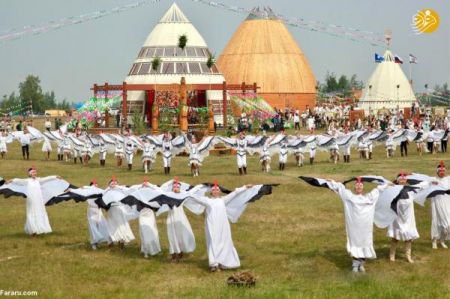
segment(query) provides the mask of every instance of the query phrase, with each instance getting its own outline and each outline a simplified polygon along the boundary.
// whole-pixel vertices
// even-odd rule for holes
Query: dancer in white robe
[[[205,223],[205,229],[209,266],[212,272],[220,271],[222,269],[232,269],[240,267],[240,260],[237,252],[234,246],[231,234],[231,229],[229,221],[236,223],[238,219],[245,209],[249,202],[260,198],[260,197],[271,193],[271,186],[267,185],[259,185],[253,186],[249,185],[239,188],[232,192],[220,198],[220,189],[216,182],[211,190],[212,199],[204,196],[194,196],[188,200],[198,203],[206,208]]]
[[[102,211],[96,203],[94,197],[87,200],[88,207],[87,210],[87,215],[88,225],[90,237],[90,243],[93,250],[96,250],[99,243],[105,242],[109,244],[112,243],[108,229],[107,221],[104,216]],[[85,190],[72,190],[76,192],[89,191],[90,193],[97,192],[102,192],[103,190],[99,188],[95,180],[93,180],[89,187],[81,188]]]
[[[376,259],[376,254],[373,245],[373,228],[376,205],[382,191],[390,185],[386,184],[379,186],[367,194],[363,194],[363,184],[358,176],[358,181],[355,186],[356,195],[347,189],[344,184],[333,181],[318,179],[323,182],[321,186],[329,188],[339,195],[344,205],[344,210],[347,238],[347,251],[352,258],[352,264],[353,272],[365,272],[364,264],[366,259]],[[307,179],[300,177],[304,180],[311,184]]]
[[[65,159],[66,163],[67,162],[72,159],[72,145],[68,137],[65,137],[63,141],[63,152]]]
[[[201,142],[197,142],[195,135],[192,135],[191,141],[183,134],[185,140],[186,148],[189,154],[189,165],[191,168],[191,172],[192,176],[199,176],[199,169],[205,157],[209,156],[209,151],[217,142],[215,136],[208,136],[202,139]]]
[[[141,253],[143,253],[146,259],[149,255],[155,255],[162,251],[161,250],[159,239],[159,235],[157,227],[155,214],[153,210],[149,208],[144,208],[140,211],[139,218],[139,226],[141,242]]]
[[[419,234],[417,230],[414,211],[414,202],[415,192],[412,190],[407,193],[407,198],[399,199],[396,204],[397,212],[397,218],[388,226],[387,236],[391,238],[390,255],[390,261],[394,262],[395,260],[397,246],[399,241],[405,241],[405,255],[408,262],[413,263],[411,251],[412,249],[412,241],[419,238]],[[397,181],[399,185],[406,185],[407,181],[402,171],[401,174]],[[415,187],[419,188],[422,186],[416,185]]]
[[[431,225],[431,230],[432,248],[437,250],[438,241],[443,248],[447,248],[445,241],[450,239],[450,194],[439,194],[431,197],[431,210],[432,214]],[[426,189],[434,187],[444,190],[450,189],[450,176],[446,176],[446,170],[444,162],[442,160],[436,170],[439,178],[430,177],[423,175],[417,175],[407,176],[408,181],[411,177],[420,176],[422,181],[427,184],[424,191],[426,193]],[[423,205],[425,199],[423,199],[423,202],[418,202]],[[419,193],[416,197],[420,197]]]
[[[63,161],[64,151],[64,145],[62,141],[58,140],[57,141],[57,155],[58,161]]]
[[[260,156],[260,161],[263,173],[264,172],[270,172],[271,168],[271,154],[267,145],[264,145],[262,148]]]
[[[103,195],[102,200],[106,205],[110,205],[107,216],[107,224],[110,235],[112,242],[118,242],[120,248],[123,249],[125,244],[130,242],[135,239],[134,235],[130,227],[128,213],[130,212],[128,207],[119,201],[129,194],[127,188],[123,186],[118,186],[117,180],[114,177],[110,183],[108,190],[107,188]],[[96,202],[98,205],[98,200]]]
[[[284,171],[287,160],[288,154],[287,141],[285,140],[283,140],[280,147],[279,152],[279,170]]]
[[[143,140],[144,143],[141,160],[142,160],[144,171],[146,173],[148,173],[148,171],[152,170],[152,163],[154,163],[156,154],[155,150],[155,146],[152,144],[146,139]]]
[[[127,139],[125,145],[125,155],[128,167],[128,170],[132,170],[132,167],[134,155],[136,150],[135,147],[134,143],[129,139]]]
[[[2,131],[1,133],[0,131],[0,154],[2,159],[4,159],[6,158],[7,150],[8,137],[8,133],[6,131]]]
[[[172,157],[172,153],[173,145],[171,141],[171,136],[167,131],[164,135],[162,143],[162,147],[163,165],[165,174],[170,174],[171,163]]]
[[[184,210],[183,205],[169,209],[166,222],[167,226],[167,231],[169,243],[169,251],[173,262],[179,262],[184,253],[190,253],[194,251],[196,246],[195,238],[190,224]],[[180,183],[176,177],[175,179],[164,183],[160,188],[164,191],[177,193],[184,192],[191,186],[184,183]]]
[[[37,170],[33,167],[28,170],[29,179],[14,179],[7,181],[4,185],[0,187],[0,194],[4,194],[5,196],[18,195],[26,197],[26,213],[25,234],[34,235],[48,233],[52,232],[45,206],[48,200],[52,197],[62,193],[69,187],[69,183],[63,180],[58,176],[50,176],[42,178],[37,178]]]
[[[45,155],[45,160],[47,160],[47,162],[50,158],[50,154],[52,150],[52,147],[50,141],[47,137],[44,137],[44,143],[43,141],[42,151]]]
[[[100,164],[101,166],[105,166],[106,164],[107,148],[104,142],[102,140],[99,145],[99,156]]]
[[[161,248],[159,239],[159,235],[157,227],[155,214],[153,208],[146,206],[136,208],[139,210],[139,228],[141,243],[141,252],[145,258],[148,258],[148,255],[155,255],[161,252]],[[144,182],[140,188],[134,192],[131,193],[130,196],[137,196],[136,194],[147,188],[153,190],[159,189],[157,186],[149,183],[147,178],[145,176]]]
[[[121,167],[122,166],[122,162],[125,156],[125,152],[124,150],[123,143],[120,141],[116,141],[115,151],[115,155],[117,164],[117,167]]]

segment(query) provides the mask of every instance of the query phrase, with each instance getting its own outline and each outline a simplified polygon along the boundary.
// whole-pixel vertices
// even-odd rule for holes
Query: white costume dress
[[[105,144],[101,144],[99,148],[99,160],[106,160],[107,150],[107,148]]]
[[[145,143],[143,148],[142,155],[142,162],[146,162],[149,161],[152,163],[156,162],[155,161],[155,153],[154,151],[155,147],[154,145],[149,143]]]
[[[288,153],[287,147],[286,144],[284,144],[280,147],[279,154],[279,163],[287,163]]]
[[[133,164],[133,161],[135,148],[132,142],[127,142],[125,146],[125,154],[127,162],[127,164]]]
[[[44,140],[42,148],[42,152],[48,152],[50,151],[51,153],[52,149],[51,144],[49,139],[45,137],[44,136]]]
[[[167,222],[166,220],[169,245],[169,250],[170,254],[189,253],[194,251],[196,246],[195,239],[191,226],[184,211],[183,204],[178,207],[174,207],[168,211]]]
[[[88,199],[87,202],[88,206],[87,213],[87,217],[89,229],[90,237],[90,242],[92,245],[97,244],[103,242],[110,242],[111,240],[109,236],[108,225],[107,227],[107,222],[103,214],[101,209],[99,208],[95,202],[95,199]]]
[[[450,240],[450,195],[439,195],[432,198],[431,201],[432,221],[431,226],[431,235],[432,239],[439,240]],[[447,176],[443,178],[436,178],[439,186],[445,189],[450,189],[450,176]]]
[[[156,221],[155,214],[152,209],[147,208],[143,208],[139,214],[139,226],[141,242],[141,252],[146,255],[149,254],[154,255],[158,254],[161,250],[158,231]]]
[[[409,197],[406,199],[402,199],[398,200],[397,205],[397,216],[394,222],[388,226],[387,236],[393,239],[401,241],[408,241],[418,239],[419,235],[417,230],[416,225],[414,210],[414,192],[408,192]]]
[[[55,176],[47,176],[49,177],[41,178],[13,179],[10,184],[4,184],[1,188],[14,190],[19,192],[26,196],[26,215],[25,232],[28,234],[40,234],[52,232],[49,222],[48,216],[45,207],[46,200],[48,200],[52,197],[62,193],[69,185],[66,181],[60,180]]]
[[[110,234],[110,237],[113,242],[119,242],[128,243],[135,239],[134,235],[132,231],[128,222],[127,213],[126,207],[122,204],[118,202],[111,204],[111,207],[108,211],[108,219],[107,217],[108,230]]]
[[[240,267],[240,260],[237,252],[234,246],[231,234],[231,229],[227,215],[227,209],[225,205],[225,201],[221,198],[212,199],[204,197],[200,197],[195,200],[206,207],[205,228],[208,258],[210,267],[216,267],[220,266],[226,268],[236,268]]]
[[[376,258],[376,254],[373,245],[373,231],[375,207],[380,195],[380,191],[384,190],[389,185],[383,185],[376,188],[370,192],[364,195],[358,195],[354,194],[349,190],[345,188],[343,184],[332,181],[330,183],[330,188],[338,194],[343,202],[347,236],[347,252],[354,258]]]
[[[171,165],[172,152],[172,148],[173,146],[171,141],[169,140],[164,140],[162,143],[163,162],[165,168],[166,167],[170,167]]]
[[[247,141],[244,137],[244,139],[240,139],[240,137],[237,141],[237,164],[238,168],[248,167],[247,166],[247,162],[246,158],[247,150]]]
[[[7,136],[3,136],[0,132],[0,152],[2,152],[6,153],[7,151],[7,146],[6,142],[7,140]]]
[[[124,157],[125,153],[124,151],[123,144],[121,142],[117,142],[116,144],[115,151],[115,157],[125,158]]]
[[[187,200],[200,204],[206,208],[205,223],[205,228],[208,258],[210,267],[218,267],[231,269],[240,267],[240,262],[238,254],[234,246],[231,234],[231,228],[229,222],[236,223],[241,214],[243,213],[249,201],[255,197],[260,191],[263,185],[256,185],[249,188],[245,187],[238,188],[225,196],[218,198],[210,198],[203,196],[194,196]]]

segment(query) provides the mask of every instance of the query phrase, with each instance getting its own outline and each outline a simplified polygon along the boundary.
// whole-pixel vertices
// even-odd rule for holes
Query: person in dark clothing
[[[448,136],[450,132],[450,129],[448,128],[446,128],[443,138],[441,140],[441,151],[442,153],[446,153],[447,151]]]
[[[116,119],[116,127],[119,128],[120,126],[120,113],[117,113],[115,117]]]

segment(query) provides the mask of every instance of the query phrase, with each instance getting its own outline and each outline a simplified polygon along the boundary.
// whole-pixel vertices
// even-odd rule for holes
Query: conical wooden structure
[[[255,8],[249,16],[239,27],[220,56],[217,63],[226,81],[231,83],[256,82],[260,88],[257,92],[271,105],[277,108],[292,107],[304,110],[307,105],[314,107],[316,99],[316,80],[306,57],[295,41],[283,22],[277,18],[269,8]]]
[[[366,111],[375,113],[381,109],[401,109],[412,106],[417,101],[411,85],[404,73],[399,64],[395,62],[395,57],[389,49],[384,54],[384,60],[378,64],[373,73],[367,82],[363,92],[363,94],[358,106]]]

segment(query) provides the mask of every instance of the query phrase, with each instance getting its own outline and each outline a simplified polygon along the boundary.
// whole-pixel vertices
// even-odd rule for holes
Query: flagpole
[[[410,60],[409,63],[409,72],[410,84],[412,88],[412,64]]]

